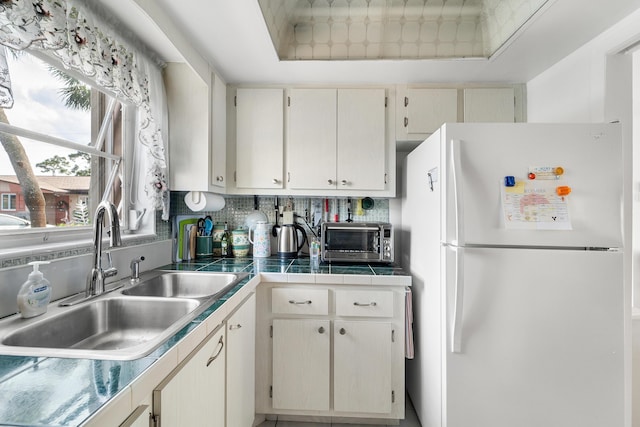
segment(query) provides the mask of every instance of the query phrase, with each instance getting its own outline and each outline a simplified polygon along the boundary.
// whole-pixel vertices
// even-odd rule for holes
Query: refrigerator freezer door
[[[446,183],[447,193],[444,218],[445,242],[461,245],[556,246],[569,247],[622,247],[621,211],[623,186],[623,165],[620,125],[612,124],[519,124],[447,124],[443,129],[441,140],[442,148],[442,165],[447,171],[443,178]],[[570,218],[571,230],[525,229],[510,229],[505,226],[502,195],[506,176],[514,176],[519,182],[539,185],[548,184],[555,190],[554,183],[570,186],[572,192],[566,197]],[[561,181],[528,180],[528,173],[531,167],[560,167],[564,169]],[[527,222],[524,227],[533,227],[534,222]],[[520,209],[531,209],[523,204]]]
[[[443,427],[564,427],[569,426],[592,427],[622,427],[624,423],[624,327],[623,252],[517,249],[443,248],[446,262],[444,309],[447,327],[442,347],[443,359]],[[464,252],[463,274],[464,282],[456,286],[459,293],[462,289],[463,301],[455,298],[456,253]],[[452,352],[451,343],[454,334],[460,334],[459,352]],[[462,310],[456,325],[455,309]]]

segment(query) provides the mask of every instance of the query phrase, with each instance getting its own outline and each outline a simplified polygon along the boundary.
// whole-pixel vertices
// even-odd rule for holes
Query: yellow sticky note
[[[517,181],[513,187],[505,187],[505,191],[506,193],[517,194],[524,194],[525,188],[525,183],[522,181]]]

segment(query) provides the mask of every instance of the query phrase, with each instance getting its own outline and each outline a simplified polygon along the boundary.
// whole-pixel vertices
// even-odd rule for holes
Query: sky
[[[18,59],[13,59],[11,54],[7,54],[14,98],[14,107],[5,110],[11,124],[17,126],[84,144],[89,144],[91,132],[90,112],[74,110],[64,106],[64,102],[57,91],[65,85],[49,72],[46,64],[40,60],[24,52]],[[21,138],[20,139],[27,152],[36,176],[45,174],[34,165],[55,155],[59,155],[65,157],[76,150],[70,150],[43,143]],[[4,149],[0,148],[0,175],[13,175],[14,171]]]

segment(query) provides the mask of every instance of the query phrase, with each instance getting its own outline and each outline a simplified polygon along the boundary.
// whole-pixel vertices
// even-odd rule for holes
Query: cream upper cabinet
[[[330,190],[336,188],[336,173],[337,135],[336,131],[337,115],[336,89],[293,89],[289,92],[288,111],[288,139],[287,143],[288,165],[288,187],[292,189],[323,189]]]
[[[516,122],[516,107],[515,92],[513,88],[469,88],[464,90],[464,122]]]
[[[282,189],[284,182],[283,178],[284,110],[284,100],[283,89],[261,88],[238,88],[236,92],[235,104],[236,112],[236,139],[235,184],[237,188],[264,189]]]
[[[226,352],[227,368],[226,392],[227,406],[227,416],[226,425],[230,427],[237,426],[252,426],[255,416],[255,322],[256,318],[255,311],[255,293],[250,298],[246,300],[238,310],[230,316],[226,323],[227,353]]]
[[[399,91],[397,100],[398,110],[396,126],[396,140],[423,140],[445,123],[458,121],[458,90],[454,88],[407,88],[403,91]]]
[[[201,426],[225,426],[225,328],[221,328],[212,334],[203,346],[169,377],[158,386],[153,392],[153,413],[156,418],[160,417],[162,427]]]
[[[210,185],[219,190],[224,190],[226,187],[227,163],[226,148],[227,150],[226,131],[226,84],[214,73],[212,73],[212,96],[211,122],[212,126],[211,135],[211,148],[210,152],[212,168],[210,174]]]
[[[177,191],[219,191],[225,188],[226,160],[226,86],[215,74],[211,74],[209,81],[205,81],[187,65],[183,63],[169,63],[163,71],[167,99],[169,123],[169,141],[170,181],[171,189]]]
[[[334,190],[357,191],[379,191],[385,189],[387,177],[385,89],[291,89],[290,94],[288,125],[288,187],[295,190]]]
[[[339,89],[337,95],[337,189],[352,190],[384,190],[386,178],[385,136],[386,120],[385,89]]]

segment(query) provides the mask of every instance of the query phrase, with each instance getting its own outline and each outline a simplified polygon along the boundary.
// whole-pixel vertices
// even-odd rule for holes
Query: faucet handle
[[[110,277],[114,276],[118,273],[117,268],[113,267],[112,256],[110,251],[105,251],[104,253],[107,257],[108,263],[108,267],[107,269],[103,269],[103,277]]]

